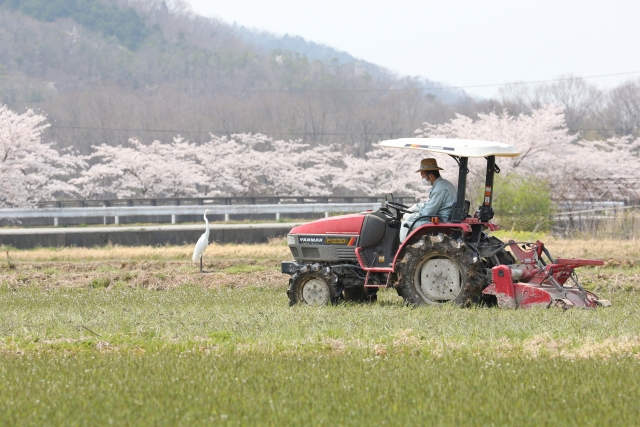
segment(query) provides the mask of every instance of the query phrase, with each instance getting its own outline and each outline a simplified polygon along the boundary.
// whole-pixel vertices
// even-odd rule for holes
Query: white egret
[[[195,246],[194,252],[192,258],[192,262],[196,263],[199,257],[200,260],[200,272],[203,273],[202,262],[202,256],[209,243],[209,235],[210,231],[209,227],[209,223],[206,215],[212,211],[207,208],[204,212],[204,219],[206,223],[206,230],[204,234],[199,238]]]

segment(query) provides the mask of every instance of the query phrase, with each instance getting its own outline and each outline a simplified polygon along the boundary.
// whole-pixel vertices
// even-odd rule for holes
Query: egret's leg
[[[202,254],[200,257],[200,271],[202,274],[203,270],[203,267]]]

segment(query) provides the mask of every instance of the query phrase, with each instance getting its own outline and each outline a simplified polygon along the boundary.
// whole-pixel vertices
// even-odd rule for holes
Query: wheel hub
[[[302,293],[302,297],[305,303],[309,305],[316,306],[325,305],[329,303],[330,297],[329,287],[327,285],[322,279],[314,278],[307,281],[303,286]]]
[[[423,264],[420,274],[420,288],[423,294],[429,299],[433,301],[447,301],[454,300],[459,294],[461,290],[460,270],[455,262],[449,259],[429,259]]]

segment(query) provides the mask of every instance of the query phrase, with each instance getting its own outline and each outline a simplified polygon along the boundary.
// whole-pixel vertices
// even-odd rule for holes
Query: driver
[[[447,221],[456,202],[457,196],[457,191],[455,186],[447,180],[441,178],[439,171],[444,169],[438,167],[436,159],[432,158],[426,158],[420,161],[420,168],[415,172],[420,172],[424,184],[431,187],[429,198],[426,202],[416,203],[408,209],[413,213],[408,213],[404,214],[400,231],[400,242],[404,241],[409,231],[409,228],[417,218],[424,216],[438,216],[441,221]],[[417,222],[414,226],[412,230],[425,223],[430,221],[429,217]]]

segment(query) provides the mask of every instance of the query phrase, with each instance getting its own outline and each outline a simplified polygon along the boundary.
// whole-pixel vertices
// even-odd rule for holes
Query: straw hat
[[[420,167],[416,172],[435,170],[443,170],[443,168],[438,167],[437,162],[435,158],[424,158],[426,159],[422,159],[420,163]]]

